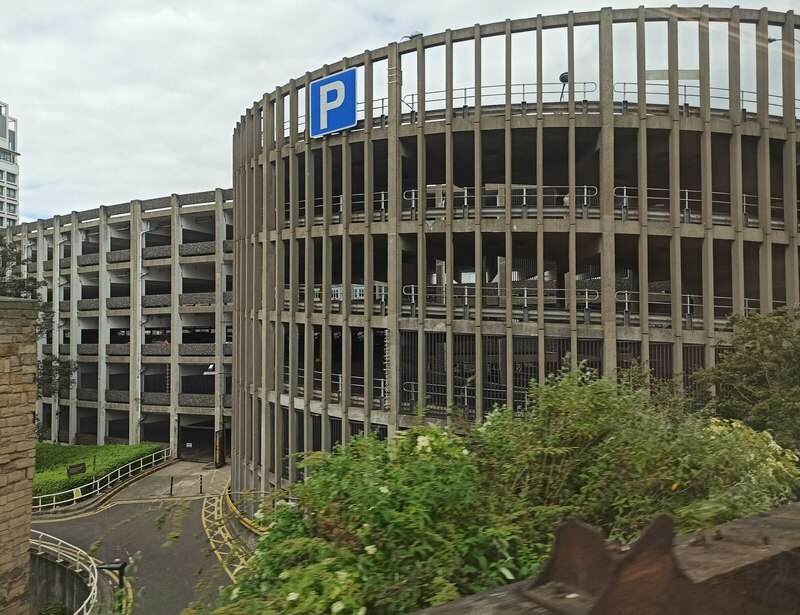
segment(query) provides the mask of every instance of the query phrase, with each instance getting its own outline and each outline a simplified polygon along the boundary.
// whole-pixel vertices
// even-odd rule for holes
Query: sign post
[[[309,91],[310,123],[310,137],[315,138],[354,127],[357,123],[356,102],[357,93],[356,81],[356,67],[311,82]]]
[[[67,476],[70,477],[85,473],[86,469],[85,463],[80,463],[68,466],[67,467]]]

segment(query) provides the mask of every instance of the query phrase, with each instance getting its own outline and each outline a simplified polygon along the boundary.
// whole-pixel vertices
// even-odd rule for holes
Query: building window
[[[0,181],[2,181],[4,177],[4,171],[0,170]]]
[[[16,189],[8,188],[7,189],[7,196],[10,198],[16,199],[17,191]]]
[[[9,203],[7,205],[7,212],[10,214],[16,214],[17,212],[17,206],[13,204]]]
[[[17,180],[17,175],[9,172],[6,175],[6,181],[11,184],[15,184],[16,186]],[[2,172],[0,172],[0,179],[2,179]]]
[[[2,201],[0,201],[0,212],[2,212],[4,211],[5,203]]]

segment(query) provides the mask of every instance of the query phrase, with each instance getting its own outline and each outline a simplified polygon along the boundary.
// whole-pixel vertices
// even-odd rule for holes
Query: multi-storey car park
[[[430,419],[445,419],[449,408],[478,421],[496,404],[525,404],[527,383],[579,361],[607,375],[639,358],[659,378],[676,378],[689,387],[693,370],[714,364],[729,332],[727,316],[798,304],[798,19],[794,14],[740,9],[639,9],[535,17],[418,36],[324,66],[266,94],[244,113],[234,130],[235,266],[233,487],[261,490],[302,477],[294,453],[329,448],[361,432],[388,436],[410,424],[419,405]],[[311,139],[306,120],[311,82],[350,67],[357,68],[358,125],[321,139]]]
[[[15,225],[19,218],[19,180],[18,147],[19,135],[17,119],[10,116],[9,106],[0,100],[0,228]]]
[[[232,190],[220,190],[116,204],[6,228],[5,239],[18,245],[27,260],[27,273],[46,283],[42,290],[54,311],[53,332],[39,342],[40,355],[53,353],[77,363],[76,386],[39,401],[38,412],[46,436],[56,441],[78,443],[135,443],[143,441],[167,443],[179,458],[211,460],[214,433],[230,434],[232,335]]]

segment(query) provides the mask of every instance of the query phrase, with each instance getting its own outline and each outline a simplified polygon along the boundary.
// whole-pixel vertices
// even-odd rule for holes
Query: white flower
[[[276,523],[273,521],[268,525],[268,529],[271,529],[275,527]]]
[[[335,615],[336,614],[342,611],[345,607],[344,603],[340,601],[336,601],[331,607],[331,613]]]
[[[431,447],[429,438],[426,436],[417,436],[416,449],[421,451],[423,450],[430,451]]]
[[[386,486],[381,486],[380,488],[379,486],[379,491],[384,494],[389,494],[390,492],[389,488]]]
[[[369,545],[365,547],[365,552],[370,555],[372,555],[376,553],[378,548],[374,545]]]
[[[231,600],[237,600],[240,591],[239,587],[235,587],[232,591],[230,595]]]
[[[361,606],[356,613],[356,615],[366,615],[366,608],[365,606]]]
[[[264,514],[261,510],[257,510],[254,515],[254,519],[260,521],[264,519]]]
[[[335,573],[339,581],[344,582],[348,577],[348,573],[345,571],[340,570]]]
[[[295,592],[290,592],[292,593],[289,593],[286,599],[287,601],[291,602],[295,601],[299,598],[299,594]]]
[[[289,578],[290,574],[291,574],[289,570],[285,570],[281,572],[278,577],[280,580],[284,580],[288,578]]]
[[[468,455],[469,453],[469,451],[465,448],[463,449],[462,450],[462,455]]]

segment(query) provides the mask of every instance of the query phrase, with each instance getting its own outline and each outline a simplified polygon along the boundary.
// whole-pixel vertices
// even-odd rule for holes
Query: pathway
[[[222,557],[231,553],[236,554],[235,543],[223,522],[222,492],[230,477],[230,467],[215,469],[191,462],[177,462],[139,480],[122,490],[98,509],[59,519],[34,519],[34,527],[58,537],[88,551],[95,545],[94,556],[106,562],[119,558],[133,561],[129,569],[135,593],[133,614],[177,615],[193,601],[213,602],[220,587],[231,583],[230,574],[243,563],[242,558]],[[173,496],[169,497],[171,478],[173,483]],[[219,566],[221,557],[226,567]],[[174,540],[168,540],[174,531]],[[200,494],[201,476],[203,489]]]

